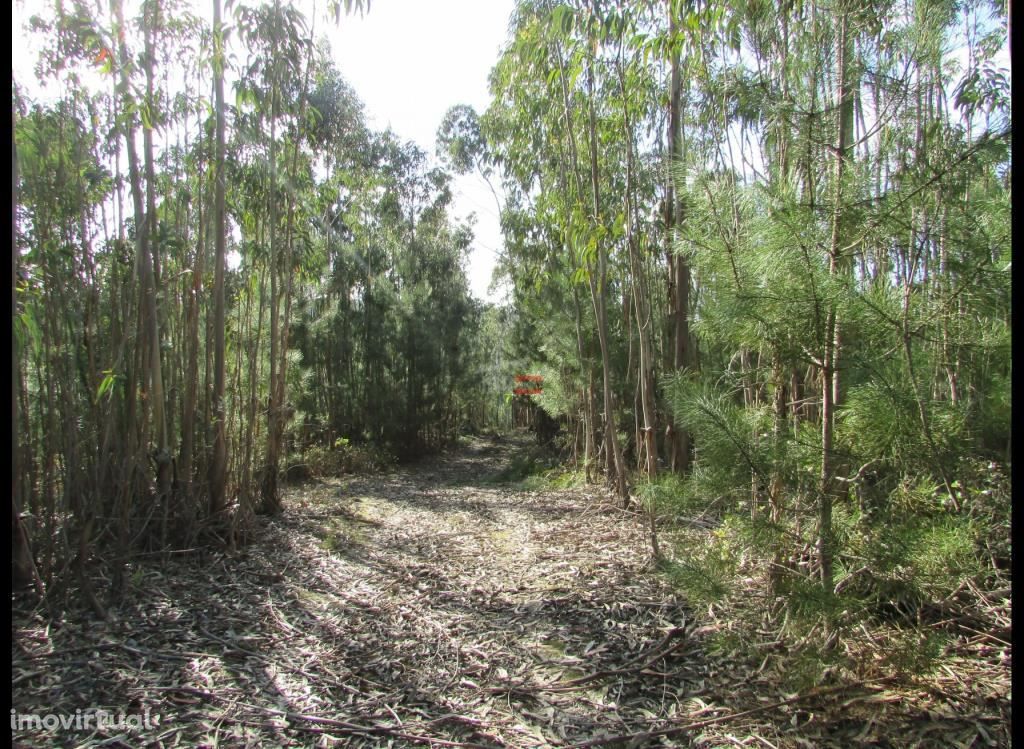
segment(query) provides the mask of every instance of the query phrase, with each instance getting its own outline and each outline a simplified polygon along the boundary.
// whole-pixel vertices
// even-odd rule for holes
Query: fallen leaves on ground
[[[102,709],[160,720],[145,730],[108,725],[79,730],[27,726],[11,731],[21,746],[469,746],[492,747],[591,746],[988,746],[1008,742],[1009,697],[998,685],[968,704],[886,676],[825,685],[797,694],[783,694],[772,670],[706,653],[705,640],[724,624],[688,608],[651,568],[645,523],[595,487],[534,492],[485,482],[500,471],[516,443],[480,440],[457,452],[378,475],[311,482],[289,491],[282,518],[262,519],[253,542],[241,552],[181,555],[134,565],[130,592],[108,621],[93,620],[83,608],[52,622],[16,599],[12,653],[13,705],[18,715],[77,714]],[[941,676],[950,690],[972,682],[968,671]]]

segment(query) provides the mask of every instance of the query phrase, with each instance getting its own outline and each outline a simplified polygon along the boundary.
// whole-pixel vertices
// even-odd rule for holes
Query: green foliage
[[[1007,460],[1011,433],[1012,395],[1012,379],[1009,373],[1003,374],[996,373],[990,379],[984,391],[984,395],[977,398],[977,415],[973,420],[973,424],[977,445],[989,455]]]
[[[465,426],[484,427],[494,412],[480,413],[473,408],[476,397],[494,399],[477,368],[486,369],[480,339],[485,333],[484,310],[470,297],[463,264],[471,235],[468,227],[455,225],[446,212],[450,196],[447,175],[427,167],[425,154],[412,144],[401,144],[390,134],[367,134],[370,155],[347,152],[360,141],[334,140],[332,134],[341,123],[327,124],[317,137],[328,138],[334,150],[328,161],[336,167],[327,182],[348,195],[340,205],[327,189],[318,208],[322,217],[321,231],[311,236],[309,283],[316,293],[296,306],[292,322],[293,339],[301,355],[293,388],[302,414],[332,434],[345,433],[384,445],[404,457],[450,444]],[[351,102],[330,116],[356,117],[361,107]],[[327,79],[327,90],[346,91],[341,80]],[[408,218],[413,205],[418,208],[411,224]],[[361,162],[371,155],[377,163]]]
[[[546,482],[546,486],[552,490],[569,489],[583,487],[586,482],[585,472],[581,470],[572,470],[554,469],[545,475]]]
[[[691,492],[687,481],[681,476],[671,473],[662,473],[653,481],[644,483],[637,487],[638,496],[657,513],[665,513],[674,516],[683,516],[701,512],[706,509],[703,498]]]
[[[940,631],[918,630],[908,628],[899,631],[890,638],[880,667],[885,668],[887,672],[903,672],[917,675],[926,674],[936,667],[938,660],[949,644],[949,636]]]
[[[976,575],[982,570],[975,553],[975,540],[976,532],[969,522],[957,517],[937,518],[930,523],[921,523],[908,534],[908,559],[913,575],[922,580],[923,585],[949,591],[952,580]]]
[[[672,584],[684,591],[688,598],[696,603],[716,603],[734,591],[739,585],[737,577],[747,545],[736,525],[727,522],[709,533],[697,531],[684,532],[672,541],[673,551],[672,557],[659,560],[660,569]]]
[[[882,460],[901,471],[913,474],[929,472],[937,476],[936,465],[952,463],[968,446],[968,414],[965,407],[944,401],[933,401],[925,404],[929,427],[927,433],[922,427],[920,396],[915,392],[906,374],[895,367],[892,372],[877,372],[874,379],[852,389],[837,425],[837,439],[847,445],[850,451]]]
[[[438,155],[449,163],[454,171],[459,174],[466,174],[477,166],[485,156],[485,144],[481,134],[479,118],[471,107],[463,105],[453,107],[446,113],[438,130],[437,143]]]
[[[736,562],[727,551],[712,542],[677,550],[678,556],[674,559],[665,559],[659,562],[659,568],[672,584],[684,592],[688,599],[695,604],[704,604],[720,602],[733,588]]]
[[[873,574],[898,577],[914,581],[917,586],[941,597],[953,591],[962,580],[978,575],[982,569],[977,553],[978,529],[972,521],[964,517],[945,514],[923,514],[919,503],[914,510],[898,509],[872,524],[867,533],[851,534],[847,547],[850,554],[866,561]]]
[[[569,414],[576,407],[575,398],[570,396],[571,379],[561,372],[549,365],[530,366],[530,372],[543,376],[543,393],[531,396],[532,400],[552,418],[556,420]]]
[[[341,542],[338,536],[332,533],[327,533],[322,542],[322,546],[326,551],[331,552],[337,551],[341,546]]]
[[[491,483],[502,484],[515,484],[535,476],[548,468],[542,456],[538,455],[536,451],[532,449],[518,451],[512,458],[508,465],[490,479]]]
[[[381,447],[368,444],[353,444],[344,438],[339,438],[333,447],[316,445],[306,448],[302,453],[290,455],[286,462],[287,467],[286,476],[291,480],[303,480],[311,478],[337,477],[346,474],[374,473],[386,469],[395,462],[395,458]]]
[[[676,423],[692,433],[701,435],[698,451],[698,469],[701,473],[700,487],[691,480],[691,486],[705,497],[733,494],[749,486],[751,472],[766,479],[770,456],[767,451],[767,443],[756,438],[766,429],[766,411],[755,409],[745,409],[738,400],[739,393],[734,389],[725,390],[715,385],[700,382],[691,375],[684,373],[671,378],[667,385],[667,399],[675,417]]]

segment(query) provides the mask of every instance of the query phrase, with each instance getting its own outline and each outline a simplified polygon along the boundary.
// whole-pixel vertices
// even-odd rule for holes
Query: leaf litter
[[[261,520],[253,542],[239,553],[202,553],[134,564],[129,593],[106,621],[95,620],[87,608],[71,610],[51,623],[25,599],[14,598],[12,705],[18,715],[70,715],[99,709],[153,717],[158,724],[143,730],[114,724],[69,731],[44,725],[11,727],[17,746],[401,747],[406,746],[525,747],[562,746],[1000,746],[1009,744],[1009,645],[987,660],[977,658],[983,639],[966,642],[959,666],[918,682],[895,673],[843,680],[788,694],[779,675],[756,662],[706,647],[708,639],[731,626],[712,611],[693,611],[652,569],[644,518],[616,507],[610,495],[596,487],[534,491],[486,482],[500,471],[517,442],[477,439],[461,450],[378,475],[326,480],[288,490],[283,517]]]

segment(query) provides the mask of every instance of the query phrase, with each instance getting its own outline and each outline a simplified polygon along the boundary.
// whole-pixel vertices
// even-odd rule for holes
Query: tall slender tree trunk
[[[138,278],[139,312],[136,322],[136,334],[142,343],[138,349],[139,359],[133,368],[142,390],[147,395],[142,402],[141,416],[136,414],[136,401],[130,397],[127,424],[129,432],[139,436],[131,441],[137,446],[143,446],[148,438],[145,429],[150,408],[163,399],[160,371],[160,357],[156,302],[152,268],[150,223],[146,215],[141,171],[136,143],[136,124],[133,116],[126,121],[125,134],[133,212],[136,224],[135,250],[136,270]],[[133,107],[127,71],[131,64],[125,40],[125,26],[121,0],[111,0],[111,10],[117,30],[119,79],[118,98],[124,110],[131,111]],[[120,552],[125,555],[129,539],[128,519],[133,491],[128,488],[120,494],[119,522]],[[162,467],[168,463],[159,450],[167,447],[163,424],[156,430],[158,443],[156,453],[158,464],[157,489],[161,495],[167,487],[168,471]],[[116,575],[112,588],[119,589],[119,580]],[[135,384],[130,380],[129,390],[134,390]],[[143,460],[142,456],[134,456],[136,460]]]
[[[840,325],[835,304],[830,300],[827,311],[825,335],[825,348],[822,364],[822,449],[819,508],[818,551],[821,578],[824,589],[831,590],[833,586],[833,557],[832,508],[835,495],[833,441],[835,410],[838,406],[840,393],[839,363],[842,350]],[[853,143],[853,89],[850,72],[853,52],[853,40],[849,27],[849,15],[845,7],[840,12],[836,62],[838,118],[832,233],[829,257],[830,274],[835,276],[845,271],[847,263],[842,254],[842,246],[846,233],[843,186],[846,164],[851,154]]]
[[[671,365],[677,373],[689,366],[689,292],[690,278],[689,267],[685,257],[675,253],[673,245],[676,229],[683,224],[685,207],[676,192],[672,166],[684,163],[682,94],[683,84],[679,50],[674,48],[670,54],[670,94],[668,132],[668,161],[666,189],[666,247],[668,264],[669,311],[671,319]],[[670,469],[679,474],[688,470],[690,458],[690,434],[676,425],[671,413],[668,418],[667,443]],[[678,31],[677,20],[672,12],[673,0],[666,0],[669,18],[670,38],[674,41]]]
[[[195,416],[197,409],[199,382],[199,358],[200,352],[199,325],[206,244],[206,233],[207,213],[203,210],[204,198],[203,182],[204,172],[199,171],[197,198],[198,222],[195,250],[195,258],[187,293],[187,359],[184,384],[185,392],[182,408],[182,429],[180,455],[180,468],[185,496],[191,496],[193,489],[193,473],[195,446]]]
[[[628,499],[628,490],[625,465],[616,429],[617,419],[612,382],[611,362],[607,315],[607,247],[605,242],[597,241],[597,280],[590,274],[590,287],[597,320],[599,342],[601,351],[603,376],[603,395],[605,415],[606,452],[609,479],[613,482],[618,497],[625,503]],[[600,197],[596,118],[594,96],[593,60],[588,58],[586,71],[588,95],[590,173],[591,179],[593,221],[597,223],[600,219]]]
[[[639,385],[643,425],[642,430],[643,452],[646,458],[643,469],[648,480],[653,480],[657,473],[657,455],[653,350],[650,340],[652,323],[635,228],[636,215],[632,120],[629,113],[628,94],[621,57],[621,42],[620,38],[620,54],[617,65],[623,108],[623,133],[626,145],[626,180],[625,197],[626,241],[629,253],[631,271],[633,278],[635,312],[639,341]]]
[[[44,591],[42,583],[36,570],[28,534],[21,518],[20,488],[19,484],[18,413],[19,353],[15,347],[12,358],[11,404],[12,408],[11,435],[12,485],[11,499],[12,521],[12,582],[16,588],[33,581],[40,596]],[[12,111],[12,199],[11,290],[11,323],[12,341],[16,341],[15,330],[17,314],[17,260],[18,252],[17,235],[18,175],[15,133],[16,118]]]
[[[160,287],[158,229],[155,192],[156,188],[153,135],[154,127],[143,127],[146,212],[139,215],[138,220],[145,216],[145,225],[152,261],[147,256],[146,281],[144,287],[149,348],[149,375],[153,423],[156,442],[155,456],[158,494],[163,502],[169,501],[172,475],[172,462],[163,375],[159,309],[156,296]],[[144,10],[144,64],[146,80],[146,100],[152,111],[156,110],[154,91],[154,57],[153,30],[159,19],[160,8],[157,0],[147,0]]]
[[[111,579],[110,592],[115,599],[122,594],[124,569],[134,529],[130,527],[132,497],[152,491],[152,486],[144,478],[144,466],[149,459],[156,459],[156,494],[159,502],[166,502],[170,489],[170,459],[162,406],[164,398],[162,381],[156,295],[151,252],[152,228],[155,215],[147,217],[145,196],[136,140],[135,115],[127,118],[124,127],[135,230],[135,262],[139,294],[135,334],[138,345],[129,370],[128,391],[140,390],[141,410],[131,395],[128,400],[129,465],[124,469],[131,479],[120,482],[115,508],[117,520],[117,550],[120,558]],[[118,74],[117,99],[122,111],[134,111],[137,107],[131,96],[128,72],[132,64],[125,41],[126,31],[121,0],[111,0],[110,6],[115,28]],[[144,17],[145,45],[144,65],[147,69],[147,94],[151,93],[151,43],[148,17]],[[154,435],[150,433],[150,414],[153,418]],[[156,447],[148,447],[155,439]]]
[[[769,509],[769,521],[779,527],[784,520],[785,500],[785,486],[783,472],[783,454],[784,438],[788,422],[787,399],[787,372],[783,364],[782,355],[777,345],[772,345],[772,377],[774,390],[772,400],[772,445],[773,457],[768,489]],[[770,593],[774,594],[779,582],[779,574],[782,568],[784,547],[779,534],[773,543],[771,567],[769,571],[769,583]]]
[[[280,332],[281,280],[283,260],[279,244],[277,170],[277,147],[276,128],[280,94],[276,73],[272,84],[269,156],[270,188],[269,192],[270,252],[269,268],[270,280],[270,369],[269,378],[270,388],[267,411],[267,439],[261,486],[261,502],[260,511],[265,514],[278,514],[281,508],[278,484],[278,477],[282,431],[281,426],[283,404],[280,398],[281,390],[279,386],[281,349]],[[275,2],[275,13],[280,9]]]
[[[279,409],[276,440],[279,452],[283,445],[284,430],[289,418],[286,396],[286,389],[290,324],[294,281],[294,222],[296,195],[295,190],[291,189],[287,191],[287,204],[285,234],[283,305],[283,312],[279,340],[280,359],[277,376],[277,385],[278,391],[275,399]],[[314,1],[313,10],[314,21],[311,25],[308,43],[308,54],[300,96],[300,106],[297,120],[300,126],[294,137],[289,182],[294,185],[297,181],[298,163],[302,133],[302,124],[306,119],[307,105],[310,75],[313,65],[313,55],[315,48],[315,21],[316,5]],[[280,510],[280,500],[276,510]]]
[[[618,494],[624,501],[628,495],[625,483],[624,465],[615,430],[615,414],[610,382],[610,357],[608,353],[606,299],[606,247],[599,241],[597,265],[596,270],[592,261],[588,261],[588,281],[597,324],[602,361],[604,391],[606,472],[609,479],[615,486]],[[584,193],[583,182],[572,124],[573,120],[560,44],[555,43],[555,47],[566,127],[569,141],[577,199],[582,200]],[[591,191],[594,222],[599,220],[598,164],[596,150],[596,126],[593,104],[593,83],[592,60],[587,60],[591,177]],[[593,384],[591,379],[590,390],[592,402]],[[598,276],[595,281],[595,270]]]
[[[593,377],[592,368],[586,355],[586,350],[581,321],[582,312],[579,297],[578,288],[574,283],[572,288],[578,355],[581,368],[586,376],[586,383],[581,390],[581,395],[583,403],[583,416],[584,468],[587,481],[592,481],[593,463],[596,457],[596,448],[594,436],[594,428],[596,416],[593,405],[592,388]]]
[[[224,402],[226,371],[225,322],[225,280],[226,246],[225,195],[226,185],[225,166],[224,39],[220,0],[213,0],[213,32],[214,54],[213,58],[216,118],[216,135],[214,173],[214,315],[213,319],[214,375],[212,402],[212,451],[209,464],[209,514],[214,517],[224,510],[227,466],[226,431],[226,416]]]

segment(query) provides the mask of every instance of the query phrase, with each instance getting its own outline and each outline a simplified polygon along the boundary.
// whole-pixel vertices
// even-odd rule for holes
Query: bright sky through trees
[[[455,104],[469,104],[481,114],[490,102],[487,77],[507,36],[507,26],[513,7],[511,0],[445,0],[436,3],[419,0],[373,0],[368,15],[343,17],[339,26],[328,31],[338,68],[364,101],[371,125],[380,128],[390,126],[401,138],[414,140],[433,156],[437,129],[447,109]],[[502,242],[496,204],[487,187],[476,174],[455,178],[455,214],[460,218],[475,212],[477,219],[469,274],[473,295],[486,299],[496,253],[501,251]]]
[[[413,0],[374,0],[367,15],[342,16],[339,25],[328,25],[319,17],[318,32],[327,35],[340,72],[363,100],[371,126],[383,129],[389,126],[403,139],[413,140],[433,158],[437,128],[449,106],[467,103],[482,114],[490,102],[487,77],[505,40],[513,4],[511,0],[446,0],[430,3]],[[476,216],[469,271],[472,292],[479,298],[497,297],[488,292],[496,256],[503,249],[497,208],[489,189],[475,173],[454,178],[455,216],[462,220],[473,212]],[[13,5],[12,43],[14,72],[19,83],[35,82],[31,71],[37,59],[38,45],[30,45],[22,26],[33,13],[44,11],[44,3],[16,1]],[[195,12],[205,18],[211,15],[210,2],[195,2]]]

